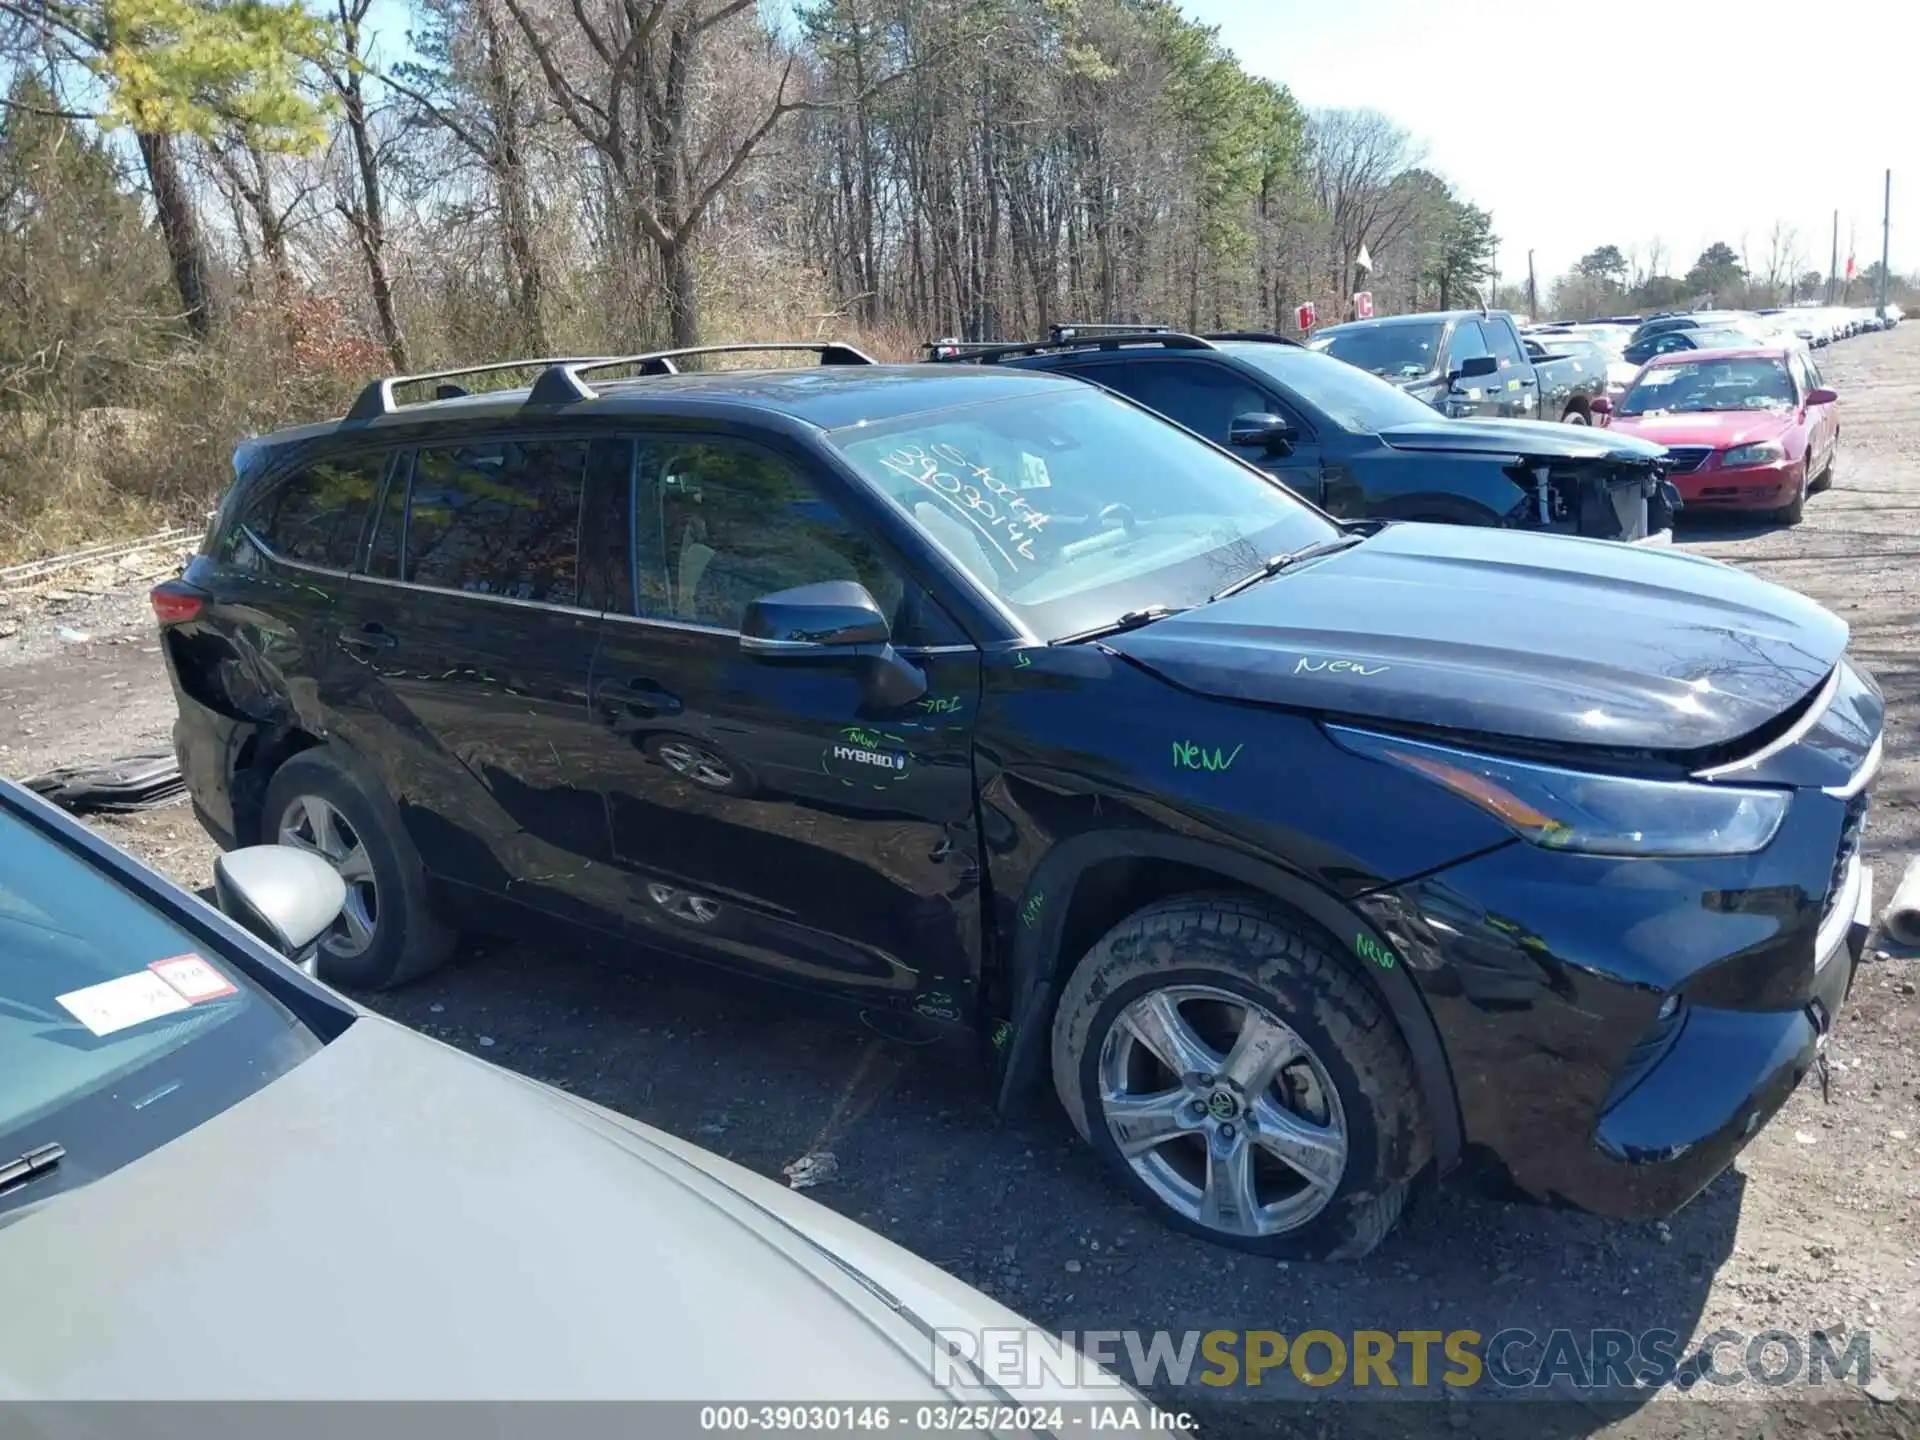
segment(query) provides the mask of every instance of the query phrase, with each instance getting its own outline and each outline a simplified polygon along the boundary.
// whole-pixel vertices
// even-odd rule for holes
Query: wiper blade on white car
[[[1235,581],[1209,597],[1209,603],[1229,597],[1296,564],[1357,545],[1368,537],[1363,534],[1348,533],[1322,541],[1296,551],[1286,552],[1270,557],[1257,569]]]
[[[48,1143],[33,1148],[14,1159],[0,1164],[0,1192],[38,1177],[56,1167],[66,1154],[64,1147],[56,1143]]]

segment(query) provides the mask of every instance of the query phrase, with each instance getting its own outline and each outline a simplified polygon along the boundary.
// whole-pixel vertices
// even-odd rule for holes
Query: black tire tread
[[[1076,966],[1063,989],[1053,1028],[1052,1063],[1055,1088],[1083,1141],[1091,1138],[1091,1123],[1080,1084],[1085,1052],[1079,1047],[1106,997],[1120,985],[1155,971],[1209,962],[1268,991],[1281,975],[1315,992],[1315,1013],[1352,1069],[1375,1118],[1381,1152],[1376,1158],[1380,1181],[1372,1193],[1343,1197],[1346,1238],[1320,1256],[1332,1259],[1359,1258],[1382,1242],[1401,1214],[1412,1180],[1432,1157],[1432,1142],[1410,1056],[1397,1026],[1351,963],[1325,945],[1318,935],[1270,905],[1237,893],[1200,893],[1151,904],[1120,922]],[[1174,938],[1204,937],[1212,954],[1173,962]],[[1246,1246],[1272,1253],[1294,1253],[1275,1245],[1249,1241]]]

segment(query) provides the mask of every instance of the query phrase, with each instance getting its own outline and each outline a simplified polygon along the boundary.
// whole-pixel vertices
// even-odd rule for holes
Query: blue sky
[[[1762,265],[1770,228],[1781,219],[1798,229],[1809,267],[1827,269],[1833,210],[1839,209],[1842,264],[1853,226],[1859,265],[1879,258],[1883,170],[1894,169],[1891,264],[1897,274],[1920,269],[1920,71],[1920,6],[1883,0],[1750,0],[1733,6],[1696,0],[1609,0],[1592,6],[1400,0],[1179,0],[1187,14],[1212,25],[1249,71],[1282,82],[1306,105],[1380,108],[1425,143],[1428,165],[1494,216],[1504,280],[1523,273],[1529,246],[1542,278],[1558,273],[1595,245],[1664,242],[1676,274],[1716,238],[1739,249],[1743,230],[1756,265]]]

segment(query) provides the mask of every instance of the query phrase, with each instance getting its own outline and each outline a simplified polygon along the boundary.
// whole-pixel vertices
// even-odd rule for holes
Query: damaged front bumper
[[[1684,501],[1659,464],[1626,464],[1614,461],[1541,461],[1522,461],[1513,477],[1528,497],[1510,513],[1506,522],[1513,527],[1633,543],[1671,543],[1673,523]]]

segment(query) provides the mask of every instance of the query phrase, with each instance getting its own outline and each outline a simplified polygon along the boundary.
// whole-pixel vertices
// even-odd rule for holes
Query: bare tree
[[[340,48],[325,67],[326,79],[338,98],[345,137],[350,150],[351,177],[336,207],[353,230],[366,272],[383,346],[396,370],[405,370],[408,364],[406,340],[401,327],[387,252],[387,220],[381,157],[368,98],[364,23],[373,0],[335,0],[334,16],[340,29]]]
[[[625,236],[636,251],[650,247],[664,278],[670,331],[675,344],[694,344],[699,339],[699,304],[695,257],[702,224],[716,199],[786,116],[815,106],[804,96],[804,75],[796,81],[794,56],[768,57],[777,75],[770,98],[743,122],[701,89],[712,77],[708,47],[722,27],[753,10],[756,0],[608,0],[601,4],[572,0],[567,19],[537,13],[536,0],[504,0],[527,41],[562,115],[601,157],[615,180]]]
[[[1398,239],[1421,211],[1423,198],[1418,190],[1392,184],[1421,158],[1409,135],[1379,111],[1334,109],[1318,111],[1310,117],[1308,170],[1313,189],[1329,225],[1328,277],[1336,296],[1344,297],[1354,289],[1355,259],[1361,247],[1384,248]]]

